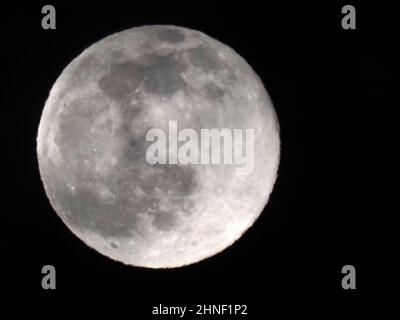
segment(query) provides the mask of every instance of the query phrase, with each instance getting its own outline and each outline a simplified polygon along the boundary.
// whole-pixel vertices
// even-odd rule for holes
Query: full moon
[[[41,117],[37,139],[37,153],[41,178],[52,207],[68,228],[87,245],[109,258],[134,266],[153,268],[174,268],[198,262],[220,252],[235,242],[257,219],[266,205],[276,179],[280,155],[279,123],[272,102],[260,79],[246,61],[231,48],[201,32],[181,27],[154,25],[133,28],[113,34],[88,47],[65,68],[52,87]],[[147,135],[153,128],[164,131],[168,140],[170,122],[176,123],[178,131],[189,128],[201,138],[201,130],[206,129],[233,132],[243,130],[243,143],[233,151],[233,161],[202,163],[149,163],[147,156],[151,143]],[[245,174],[238,174],[237,169],[246,164],[235,162],[237,154],[246,155],[252,169]],[[245,147],[245,132],[250,129],[254,131],[254,149]],[[178,140],[177,147],[195,144],[195,140]],[[199,157],[210,151],[217,141],[212,141],[208,149],[200,149]],[[226,136],[221,136],[221,150],[229,144]],[[167,154],[176,149],[166,149]]]

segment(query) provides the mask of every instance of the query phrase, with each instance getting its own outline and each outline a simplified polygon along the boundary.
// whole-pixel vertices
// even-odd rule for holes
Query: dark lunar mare
[[[171,43],[179,43],[184,41],[186,37],[185,36],[181,31],[174,29],[167,29],[159,32],[158,31],[158,36],[157,34],[159,40],[164,41]]]

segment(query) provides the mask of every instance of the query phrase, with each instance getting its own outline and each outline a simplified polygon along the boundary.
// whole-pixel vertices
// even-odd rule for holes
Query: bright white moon
[[[37,151],[41,176],[48,197],[54,209],[71,231],[88,245],[104,255],[127,264],[155,268],[172,268],[194,263],[220,252],[237,240],[255,221],[266,205],[277,175],[280,152],[279,127],[277,117],[269,97],[259,78],[245,60],[227,46],[198,31],[172,26],[144,26],[116,33],[90,46],[68,65],[54,84],[44,108],[37,137]],[[145,134],[153,128],[167,129],[172,120],[180,129],[191,128],[198,132],[202,129],[254,129],[254,170],[248,175],[237,175],[235,164],[151,164],[146,161],[146,151],[149,145]]]

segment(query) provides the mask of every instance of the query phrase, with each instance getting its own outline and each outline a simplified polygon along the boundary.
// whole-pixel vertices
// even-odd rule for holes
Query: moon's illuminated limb
[[[260,80],[247,63],[230,48],[200,32],[173,26],[146,26],[131,29],[112,35],[92,45],[68,65],[54,84],[42,114],[37,141],[37,149],[40,171],[46,192],[54,209],[74,234],[100,253],[127,264],[156,268],[177,267],[199,261],[221,251],[238,239],[254,222],[266,204],[275,181],[279,162],[280,143],[278,121],[270,99]],[[145,160],[146,143],[145,136],[150,128],[166,128],[171,120],[176,121],[183,128],[204,129],[209,128],[254,129],[255,135],[254,173],[246,176],[237,176],[233,165],[150,165]]]

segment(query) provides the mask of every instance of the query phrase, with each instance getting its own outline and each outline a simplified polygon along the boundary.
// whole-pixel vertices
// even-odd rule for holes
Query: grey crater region
[[[245,60],[229,47],[200,32],[180,27],[155,25],[132,28],[109,36],[87,48],[66,67],[53,85],[43,111],[37,136],[37,153],[41,177],[52,207],[68,228],[88,246],[113,259],[130,265],[153,268],[172,268],[194,263],[220,252],[235,242],[256,220],[266,205],[277,175],[280,152],[279,126],[276,114],[268,94],[259,78]],[[149,164],[146,160],[146,151],[150,143],[146,139],[146,133],[153,128],[160,128],[168,132],[169,121],[176,121],[178,129],[191,128],[200,133],[200,129],[254,129],[254,170],[249,175],[236,175],[236,164]]]

